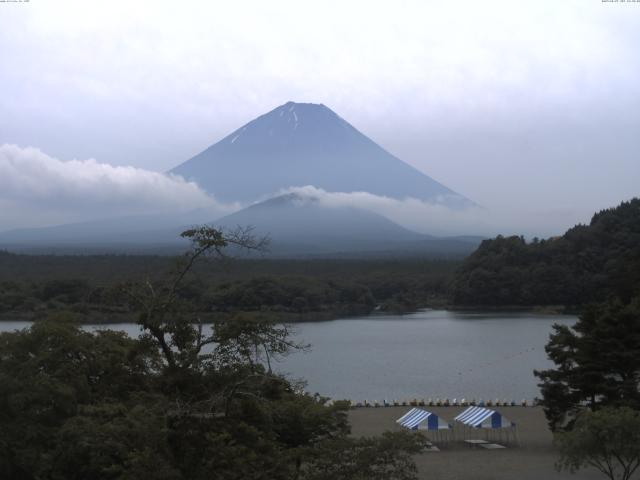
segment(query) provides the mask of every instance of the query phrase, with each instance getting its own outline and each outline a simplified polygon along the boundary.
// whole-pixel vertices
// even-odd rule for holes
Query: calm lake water
[[[573,325],[576,317],[520,313],[479,313],[425,310],[407,315],[376,315],[323,322],[301,323],[294,326],[296,340],[313,345],[310,352],[293,354],[279,361],[275,368],[294,378],[305,378],[308,383],[308,390],[337,399],[370,400],[424,398],[467,398],[531,400],[539,394],[533,370],[551,366],[543,350],[554,323]],[[134,336],[140,332],[135,324],[114,324],[107,328],[124,330]],[[28,322],[0,322],[0,330],[6,331],[28,326]],[[94,329],[106,326],[89,326]]]

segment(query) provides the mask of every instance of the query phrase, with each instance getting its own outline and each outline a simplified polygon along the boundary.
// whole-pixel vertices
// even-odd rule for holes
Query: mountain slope
[[[170,171],[195,182],[223,202],[237,201],[247,203],[269,197],[287,187],[310,185],[329,191],[340,192],[362,191],[400,199],[409,197],[456,206],[471,204],[467,199],[390,154],[324,105],[289,102],[250,122],[199,154]]]
[[[241,226],[252,226],[256,236],[268,235],[271,241],[269,254],[279,256],[304,255],[350,254],[361,252],[387,254],[391,253],[453,255],[462,255],[470,253],[479,243],[479,239],[438,238],[413,232],[380,215],[367,210],[350,207],[336,207],[323,205],[318,199],[291,193],[256,204],[225,217],[215,222],[218,226],[229,229]]]
[[[178,236],[190,225],[212,221],[212,212],[205,210],[195,210],[190,212],[169,214],[153,214],[111,218],[45,227],[21,229],[0,232],[0,248],[16,251],[63,251],[67,252],[86,251],[152,251],[159,246],[184,249],[188,243]]]

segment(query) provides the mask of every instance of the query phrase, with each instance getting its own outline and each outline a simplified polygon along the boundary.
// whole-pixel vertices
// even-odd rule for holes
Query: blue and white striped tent
[[[454,418],[454,420],[462,423],[467,426],[475,428],[488,428],[492,429],[503,428],[508,428],[515,427],[515,424],[504,417],[498,412],[493,410],[482,407],[473,406],[464,410],[464,411]]]
[[[433,413],[422,409],[413,408],[395,422],[406,428],[414,430],[448,430],[451,426],[446,422]]]

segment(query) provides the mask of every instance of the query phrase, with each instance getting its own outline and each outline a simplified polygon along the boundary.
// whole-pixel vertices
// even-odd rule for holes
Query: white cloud
[[[114,166],[91,159],[63,161],[49,156],[36,148],[5,145],[0,146],[0,230],[26,226],[32,226],[117,216],[153,213],[181,212],[196,209],[206,209],[211,212],[226,213],[238,207],[233,205],[221,205],[192,182],[187,182],[182,177],[126,166]]]
[[[280,194],[294,193],[300,197],[300,201],[313,201],[330,208],[348,207],[364,209],[378,213],[407,228],[419,232],[438,236],[451,235],[478,235],[493,236],[497,234],[535,236],[549,236],[563,233],[576,222],[576,212],[572,210],[533,210],[524,212],[517,208],[488,209],[476,206],[471,206],[463,209],[457,208],[450,208],[441,203],[431,203],[414,198],[396,199],[364,192],[329,192],[311,185],[283,189]],[[590,220],[584,217],[583,222]]]
[[[450,208],[441,203],[431,203],[413,198],[398,199],[373,194],[366,192],[329,192],[311,185],[299,187],[294,187],[282,190],[280,194],[294,193],[303,201],[314,201],[325,207],[332,208],[348,207],[364,209],[378,213],[403,226],[415,231],[436,235],[453,235],[476,234],[487,232],[493,228],[486,223],[488,219],[487,211],[478,207],[469,207],[464,209]]]

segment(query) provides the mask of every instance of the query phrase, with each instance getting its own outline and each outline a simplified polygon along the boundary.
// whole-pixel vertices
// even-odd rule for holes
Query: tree
[[[204,334],[203,323],[200,318],[193,318],[188,302],[180,297],[180,288],[198,260],[212,254],[218,258],[225,258],[225,249],[232,248],[236,249],[262,251],[268,243],[267,237],[259,238],[254,237],[250,228],[239,228],[229,233],[205,225],[182,232],[181,237],[191,240],[191,247],[177,263],[173,271],[168,275],[155,282],[148,279],[141,284],[131,283],[124,285],[122,289],[130,298],[135,307],[140,311],[138,322],[149,339],[156,343],[162,354],[169,370],[180,372],[192,366],[205,346],[215,342],[215,336]]]
[[[146,395],[153,390],[154,374],[158,359],[158,353],[145,342],[128,338],[123,332],[105,331],[90,333],[82,330],[67,316],[54,316],[47,321],[37,322],[30,328],[19,332],[0,334],[0,477],[15,479],[41,478],[55,469],[53,452],[60,446],[70,447],[61,436],[68,424],[86,413],[86,407],[102,402],[112,402],[124,405],[131,405],[141,401],[141,395]]]
[[[605,407],[595,412],[585,411],[580,413],[571,431],[555,434],[555,440],[562,456],[556,465],[559,470],[564,469],[574,472],[587,466],[594,467],[612,480],[629,480],[640,465],[640,412],[624,407],[619,408]]]
[[[425,446],[420,435],[389,436],[359,440],[350,438],[346,402],[329,403],[325,397],[307,395],[301,387],[271,370],[271,359],[299,347],[290,340],[287,328],[259,317],[236,317],[207,327],[192,306],[192,291],[185,298],[181,289],[197,262],[211,252],[220,258],[225,247],[261,248],[245,230],[229,235],[206,226],[183,233],[194,245],[168,277],[136,284],[130,283],[122,288],[140,310],[139,322],[144,334],[135,339],[114,331],[87,332],[69,315],[38,322],[23,331],[0,334],[0,477],[18,480],[61,479],[133,480],[141,477],[168,480],[242,479],[269,480],[319,480],[332,470],[337,478],[348,478],[344,472],[370,473],[369,478],[414,479],[415,467],[410,456]],[[335,468],[339,460],[345,472]]]
[[[541,380],[540,386],[543,398],[541,402],[552,430],[570,428],[573,419],[584,407],[594,411],[603,406],[626,406],[640,410],[640,299],[635,299],[628,304],[614,300],[587,308],[573,328],[556,325],[545,349],[549,357],[555,364],[557,368],[534,372]]]
[[[419,454],[427,446],[427,439],[422,434],[410,432],[386,432],[380,437],[366,437],[357,439],[346,437],[342,437],[326,441],[319,445],[314,455],[304,468],[302,478],[306,480],[411,480],[416,479],[417,469],[410,455]]]
[[[51,462],[49,466],[51,478],[63,480],[82,480],[90,478],[114,478],[123,479],[152,478],[160,480],[179,480],[183,478],[180,471],[172,463],[172,453],[167,442],[168,431],[165,426],[164,403],[160,397],[147,396],[144,400],[130,403],[104,401],[82,407],[80,412],[64,423],[55,436],[55,444],[50,455]]]

